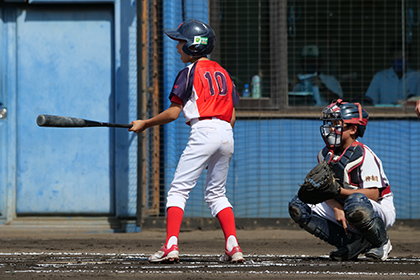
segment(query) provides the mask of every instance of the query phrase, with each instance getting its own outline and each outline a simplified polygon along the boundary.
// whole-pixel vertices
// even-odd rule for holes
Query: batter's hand
[[[133,125],[129,130],[130,131],[132,131],[136,133],[140,133],[146,129],[146,122],[143,120],[136,120],[129,123]]]
[[[416,104],[415,111],[418,117],[420,117],[420,99],[419,99]]]

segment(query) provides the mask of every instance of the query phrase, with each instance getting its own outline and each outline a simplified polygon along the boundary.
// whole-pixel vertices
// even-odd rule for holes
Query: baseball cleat
[[[154,263],[170,263],[179,262],[179,252],[178,245],[173,245],[168,249],[164,247],[163,247],[155,253],[148,258],[149,262]]]
[[[364,238],[358,237],[356,240],[331,252],[330,254],[330,258],[335,261],[357,260],[359,254],[363,253],[370,247],[370,243],[366,240]]]
[[[341,247],[337,249],[329,253],[331,254],[329,255],[331,260],[338,261],[356,260],[358,256],[358,255],[353,258],[354,259],[349,259],[349,253],[347,248],[345,247]]]
[[[367,259],[372,260],[380,260],[385,261],[388,257],[388,256],[392,249],[392,246],[389,238],[386,244],[382,246],[377,248],[373,248],[367,251],[365,255]]]
[[[220,258],[220,261],[224,262],[239,263],[243,263],[244,261],[243,255],[241,250],[239,246],[235,246],[230,252],[226,250],[224,255]]]

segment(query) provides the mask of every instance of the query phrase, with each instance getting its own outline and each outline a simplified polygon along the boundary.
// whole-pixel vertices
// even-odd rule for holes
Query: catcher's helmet
[[[180,41],[181,40],[186,42],[182,49],[184,53],[190,56],[195,57],[199,57],[209,55],[213,50],[215,43],[216,39],[215,34],[212,28],[207,24],[199,20],[193,19],[188,20],[180,24],[177,30],[169,30],[164,33],[169,37],[174,40]]]
[[[356,125],[357,127],[357,132],[356,137],[363,137],[368,121],[368,113],[363,109],[359,103],[350,103],[344,102],[340,99],[336,100],[338,101],[332,103],[323,109],[321,117],[323,124],[321,127],[321,134],[328,147],[338,147],[341,143],[341,137],[342,127],[339,125],[333,125],[335,133],[330,132],[331,125],[331,121],[337,121],[342,120],[344,123]]]

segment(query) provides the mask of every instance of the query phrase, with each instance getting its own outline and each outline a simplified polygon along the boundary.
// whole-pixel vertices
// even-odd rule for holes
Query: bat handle
[[[126,128],[130,128],[134,125],[130,124],[120,124],[110,123],[106,125],[109,127],[117,127]]]

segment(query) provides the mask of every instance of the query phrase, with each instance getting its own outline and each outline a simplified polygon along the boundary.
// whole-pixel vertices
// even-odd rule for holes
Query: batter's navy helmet
[[[188,20],[180,24],[177,30],[169,30],[164,33],[169,37],[174,40],[180,41],[181,40],[186,42],[182,49],[184,53],[190,56],[195,57],[199,57],[209,55],[213,51],[216,39],[215,34],[212,28],[207,24],[199,20],[193,19]]]
[[[346,123],[353,124],[357,126],[357,136],[363,137],[368,121],[369,116],[367,111],[364,110],[359,103],[350,103],[344,102],[339,98],[337,101],[327,106],[322,112],[321,120],[325,121],[336,120],[342,120]]]

